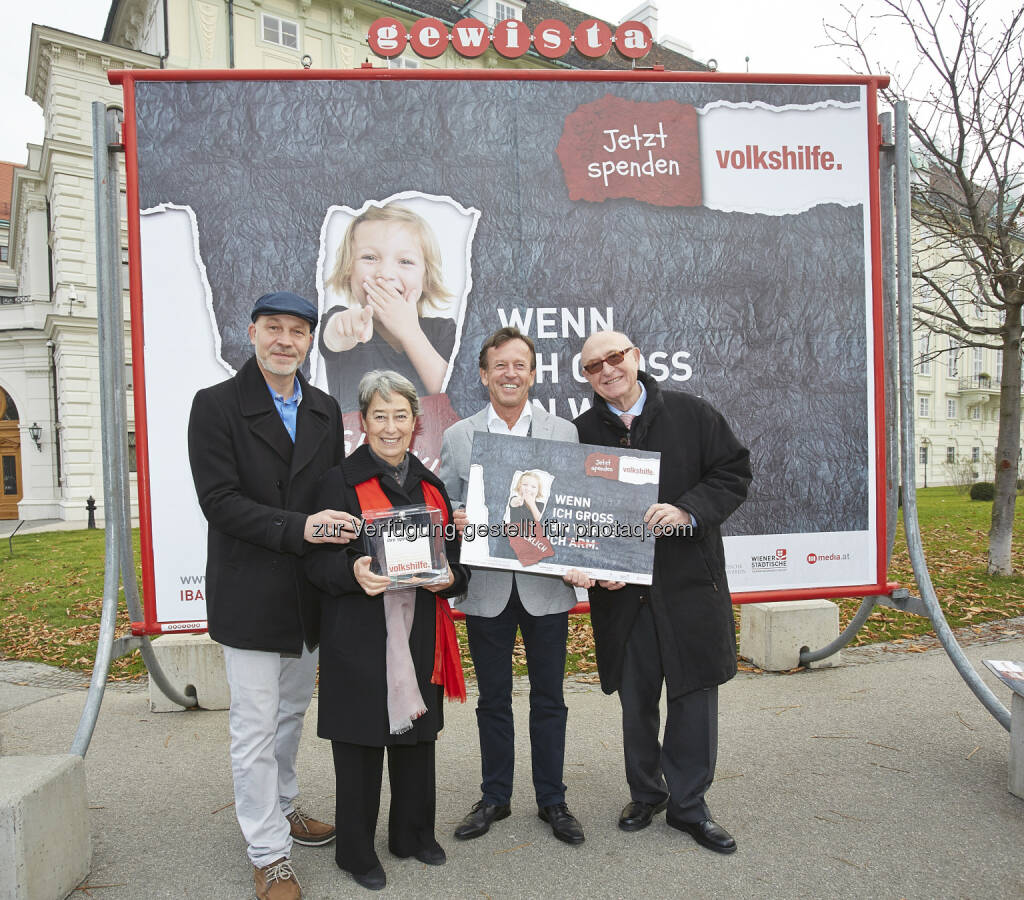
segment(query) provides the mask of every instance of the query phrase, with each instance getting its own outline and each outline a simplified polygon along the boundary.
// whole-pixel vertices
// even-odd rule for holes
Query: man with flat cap
[[[261,900],[296,900],[302,893],[291,862],[292,841],[317,847],[335,839],[335,828],[306,816],[295,804],[298,790],[295,762],[304,716],[312,695],[317,661],[316,644],[304,646],[303,623],[312,623],[315,637],[319,600],[304,576],[301,557],[313,543],[346,543],[354,536],[350,514],[329,510],[314,511],[315,486],[323,473],[344,458],[344,441],[339,406],[329,395],[311,386],[299,370],[312,342],[318,315],[313,304],[297,294],[283,291],[263,295],[254,305],[248,332],[255,353],[232,378],[195,393],[188,429],[189,456],[198,501],[208,522],[206,589],[209,634],[223,646],[231,699],[229,727],[236,814],[254,870],[255,892]]]
[[[713,820],[704,797],[713,782],[717,753],[718,686],[736,673],[735,631],[720,525],[745,500],[751,476],[748,451],[737,440],[723,416],[706,401],[691,394],[661,389],[654,378],[639,370],[640,350],[622,333],[605,331],[590,335],[579,358],[585,376],[594,390],[593,406],[574,420],[582,443],[661,451],[658,499],[644,514],[648,525],[671,529],[671,534],[656,538],[652,585],[648,586],[601,582],[590,591],[592,621],[601,686],[606,693],[618,692],[622,713],[625,768],[631,799],[619,816],[619,828],[635,832],[649,826],[655,814],[666,808],[666,821],[712,851],[731,854],[737,848],[733,837]],[[659,743],[662,686],[667,689],[667,713],[663,740]]]

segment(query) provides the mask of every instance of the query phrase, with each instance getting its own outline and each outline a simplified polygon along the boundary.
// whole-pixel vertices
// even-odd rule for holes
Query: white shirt
[[[488,413],[487,424],[489,433],[522,436],[529,436],[532,419],[532,402],[528,400],[514,425],[510,429],[507,424],[498,414],[494,408],[492,403],[488,405]]]

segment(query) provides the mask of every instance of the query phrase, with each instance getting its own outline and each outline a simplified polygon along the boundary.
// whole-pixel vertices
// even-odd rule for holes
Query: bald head
[[[611,330],[596,332],[588,337],[581,353],[581,366],[585,376],[597,394],[617,409],[624,411],[634,405],[642,393],[638,380],[640,353],[625,334]],[[587,371],[587,366],[596,367],[593,372]]]

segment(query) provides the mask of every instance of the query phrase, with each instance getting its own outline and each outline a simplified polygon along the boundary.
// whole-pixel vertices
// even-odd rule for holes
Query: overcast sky
[[[694,56],[700,60],[717,59],[719,71],[747,71],[756,72],[845,74],[849,71],[827,43],[821,21],[842,24],[847,20],[842,0],[786,0],[785,4],[754,0],[660,0],[658,38],[670,35],[692,46]],[[0,50],[4,128],[0,132],[0,158],[21,163],[26,160],[25,142],[42,142],[43,128],[41,109],[24,95],[30,26],[33,22],[92,37],[100,38],[111,0],[21,0],[5,4],[4,26],[0,31]],[[635,0],[572,0],[571,5],[613,22],[620,21],[637,7]],[[884,21],[878,24],[878,57],[886,62],[913,59],[912,49]],[[1010,8],[1019,7],[1021,0],[987,0],[987,12],[996,20]],[[878,8],[877,0],[865,0],[865,8]],[[847,5],[857,9],[860,0],[846,0]],[[927,0],[930,6],[937,6],[940,0]]]

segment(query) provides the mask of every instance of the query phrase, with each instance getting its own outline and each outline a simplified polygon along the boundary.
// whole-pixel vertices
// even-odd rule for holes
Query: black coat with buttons
[[[210,635],[215,641],[234,648],[301,654],[304,631],[310,649],[318,642],[319,594],[306,579],[301,557],[313,546],[304,540],[305,518],[316,510],[316,487],[321,475],[344,458],[344,439],[339,406],[329,395],[312,386],[299,374],[303,401],[298,405],[294,445],[285,428],[257,362],[253,357],[230,379],[196,393],[188,426],[189,455],[198,501],[208,522],[206,600]]]
[[[641,371],[638,376],[648,390],[645,406],[628,430],[603,399],[595,395],[593,407],[574,420],[581,443],[661,451],[658,501],[671,503],[692,514],[698,525],[691,535],[660,536],[656,541],[652,586],[628,585],[614,592],[597,587],[590,590],[591,613],[602,689],[609,694],[620,688],[626,642],[641,604],[649,603],[657,631],[660,654],[670,698],[726,682],[736,673],[735,625],[726,576],[721,524],[745,500],[751,476],[748,452],[735,437],[723,417],[708,402],[689,394],[661,390],[653,379]]]

